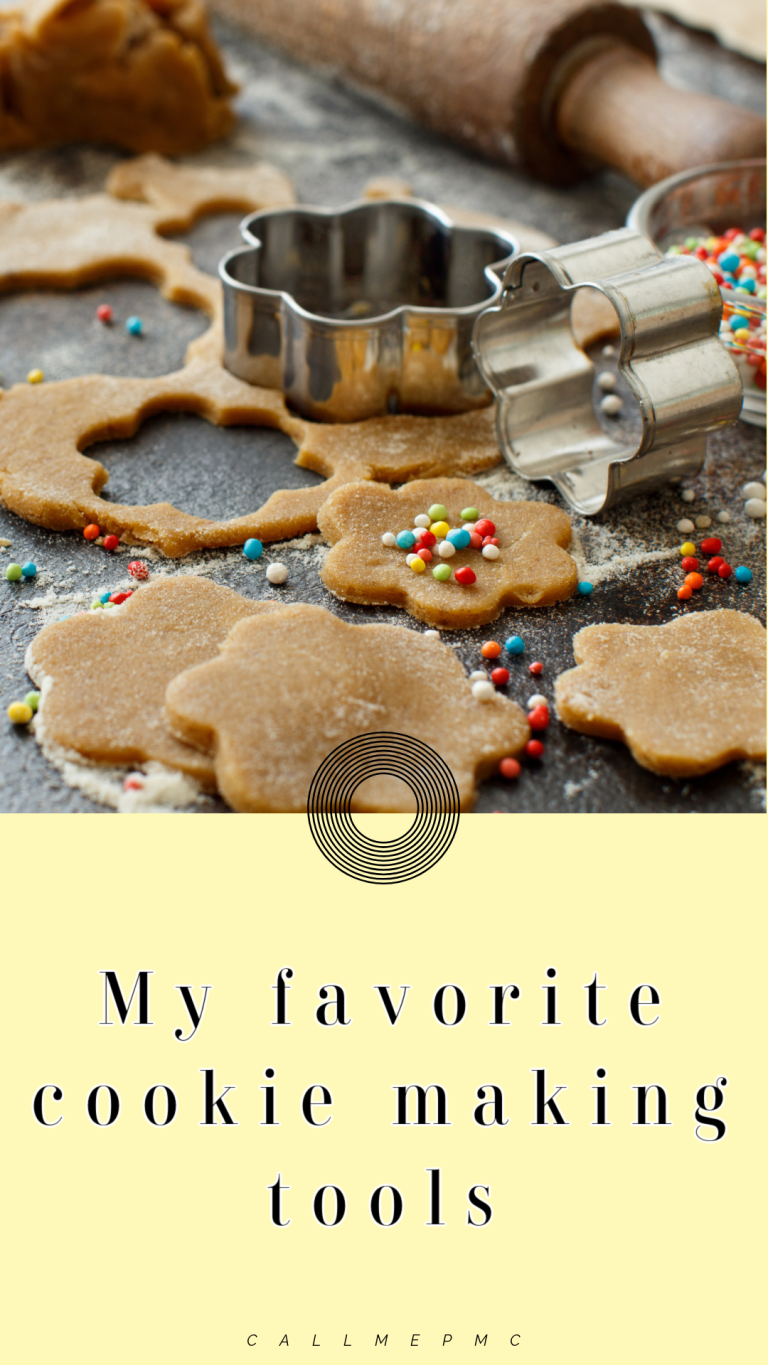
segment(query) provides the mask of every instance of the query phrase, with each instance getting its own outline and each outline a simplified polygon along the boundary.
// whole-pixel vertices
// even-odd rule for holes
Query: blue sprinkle
[[[471,539],[470,532],[465,528],[460,528],[449,531],[447,536],[447,540],[454,545],[457,550],[465,548],[470,545]]]
[[[593,592],[593,584],[587,581],[580,581],[577,588],[579,595],[588,596]]]
[[[102,604],[108,602],[111,594],[110,590],[108,590],[99,596]]]
[[[243,547],[243,553],[245,557],[252,561],[258,560],[261,556],[263,552],[263,544],[257,539],[253,538],[246,541]]]
[[[732,272],[736,270],[740,263],[740,257],[735,251],[727,250],[718,257],[718,263],[723,270],[728,272]]]
[[[126,320],[125,327],[127,332],[132,335],[141,335],[143,331],[143,323],[141,318],[137,316],[131,316]]]
[[[506,640],[505,645],[507,652],[514,655],[523,653],[525,648],[524,642],[522,638],[518,636],[511,636]]]
[[[747,584],[751,582],[753,577],[752,572],[747,566],[738,566],[734,572],[734,576],[737,582],[743,584]]]
[[[22,565],[22,576],[25,578],[34,578],[37,573],[36,565],[30,561]]]
[[[756,285],[755,280],[750,277],[742,277],[739,282],[736,292],[743,292],[754,293],[756,290]]]
[[[748,318],[739,314],[734,314],[729,320],[729,325],[733,331],[737,331],[743,328],[749,328],[749,323]]]
[[[415,543],[415,535],[407,529],[398,533],[396,538],[398,546],[403,549],[410,549]]]

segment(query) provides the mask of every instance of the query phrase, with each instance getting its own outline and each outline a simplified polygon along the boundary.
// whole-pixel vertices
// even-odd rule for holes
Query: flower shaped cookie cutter
[[[626,497],[699,472],[705,456],[706,434],[736,421],[742,405],[742,387],[737,368],[717,336],[723,305],[715,279],[703,263],[690,256],[663,257],[653,243],[638,231],[623,229],[562,247],[516,256],[506,270],[501,301],[480,314],[472,339],[478,366],[498,399],[497,428],[501,450],[514,471],[528,480],[550,480],[578,513],[594,515]],[[607,433],[598,421],[593,402],[593,364],[575,342],[569,319],[574,292],[585,286],[599,290],[613,305],[620,327],[619,371],[637,402],[643,426],[639,440]]]
[[[247,245],[226,254],[219,266],[224,292],[225,364],[236,376],[258,386],[282,390],[289,404],[304,417],[325,421],[355,421],[396,409],[424,414],[460,412],[488,404],[490,395],[472,354],[472,329],[480,311],[501,297],[501,276],[519,243],[505,231],[456,226],[434,205],[409,198],[357,201],[338,211],[303,207],[253,213],[244,219],[240,230]]]

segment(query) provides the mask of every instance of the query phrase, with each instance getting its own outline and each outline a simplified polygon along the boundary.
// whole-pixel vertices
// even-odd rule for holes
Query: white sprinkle
[[[602,349],[601,353],[604,358],[610,358],[614,356],[616,352],[614,345],[606,344]]]
[[[276,585],[282,584],[288,579],[288,570],[286,566],[280,563],[270,564],[266,571],[266,575],[269,582]]]
[[[445,540],[438,545],[438,554],[441,558],[446,559],[454,556],[456,552],[456,547],[449,541]]]
[[[410,567],[410,565],[418,556],[414,553],[408,553],[405,558],[406,565]]]
[[[717,519],[720,523],[725,524],[729,523],[731,520],[731,514],[726,510],[722,510],[717,513]]]
[[[683,518],[677,522],[677,531],[684,535],[692,532],[695,530],[694,522],[689,519]]]
[[[539,706],[546,706],[548,709],[548,701],[546,697],[541,694],[534,694],[528,698],[527,707],[529,710]]]
[[[474,531],[476,527],[476,523],[471,521],[462,523],[464,529],[468,530],[470,533]]]
[[[766,517],[766,501],[755,498],[751,498],[744,503],[744,510],[747,516],[753,519],[761,519]]]
[[[599,388],[605,392],[609,392],[614,390],[616,386],[616,376],[610,371],[604,371],[597,375],[597,383]]]
[[[475,681],[472,686],[472,694],[475,699],[483,702],[488,701],[494,698],[496,694],[496,690],[492,682],[486,679],[482,681]]]
[[[696,527],[704,529],[712,525],[712,519],[706,515],[700,515],[695,518],[695,523]]]
[[[488,560],[496,560],[500,555],[500,551],[499,547],[492,544],[489,544],[483,548],[481,552],[483,557]]]
[[[745,500],[755,498],[763,500],[765,496],[765,487],[760,483],[752,481],[745,484],[741,490],[741,495]]]
[[[389,547],[393,547],[397,545],[396,536],[391,532],[386,532],[382,537],[382,545]]]
[[[623,405],[622,400],[617,394],[607,394],[600,402],[600,408],[606,415],[618,415]]]
[[[428,529],[431,523],[429,516],[425,514],[418,514],[414,519],[413,526],[421,528]]]
[[[683,501],[687,503],[692,503],[695,499],[695,494],[694,490],[690,488],[687,488],[682,491],[681,496]]]
[[[431,629],[424,632],[424,637],[432,639],[440,639],[440,632],[437,630],[433,630]]]
[[[469,676],[469,680],[471,683],[488,681],[488,674],[483,670],[474,670]]]

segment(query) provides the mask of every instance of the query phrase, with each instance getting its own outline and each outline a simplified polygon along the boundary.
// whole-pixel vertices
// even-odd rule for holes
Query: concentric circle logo
[[[455,837],[460,815],[460,800],[456,779],[439,753],[412,736],[391,732],[376,732],[354,737],[332,751],[316,771],[309,789],[307,806],[310,828],[315,842],[326,859],[347,876],[370,883],[384,884],[403,882],[424,874],[443,857]],[[415,819],[405,834],[391,840],[369,839],[356,825],[350,812],[354,793],[366,779],[388,775],[399,779],[411,789],[416,803]]]

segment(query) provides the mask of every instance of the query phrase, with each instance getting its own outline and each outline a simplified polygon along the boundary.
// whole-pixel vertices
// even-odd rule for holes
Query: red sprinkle
[[[495,535],[495,525],[492,521],[486,518],[482,518],[475,523],[475,531],[483,537]]]
[[[718,555],[708,561],[707,568],[710,573],[717,573],[721,565],[725,562],[722,557]]]
[[[488,545],[492,545],[499,546],[499,539],[491,535],[486,535],[482,541],[482,546],[483,548]]]
[[[532,730],[539,731],[545,730],[549,726],[550,717],[548,707],[541,705],[534,708],[529,712],[527,717],[529,726]]]
[[[103,544],[106,551],[113,551],[117,549],[119,542],[118,536],[111,534],[105,537]]]
[[[544,666],[542,662],[535,661],[530,664],[528,669],[529,673],[535,676],[540,675],[543,671]]]
[[[483,544],[483,537],[473,530],[470,534],[470,547],[474,549],[479,549]]]
[[[422,529],[420,540],[422,548],[431,548],[436,542],[436,538],[434,534],[427,529]]]
[[[501,760],[499,767],[500,774],[505,778],[512,779],[519,777],[521,770],[521,765],[517,760],[511,757],[507,757]]]
[[[104,323],[110,323],[113,319],[113,311],[110,305],[106,304],[102,304],[97,307],[96,312],[96,316],[98,320]]]
[[[491,675],[491,681],[497,686],[502,686],[508,684],[510,675],[508,669],[501,667],[499,667],[492,670]]]
[[[501,655],[501,646],[495,641],[491,640],[485,642],[481,648],[481,652],[484,658],[488,659],[497,658]]]
[[[472,569],[468,566],[464,566],[456,571],[455,576],[455,580],[459,585],[464,586],[470,585],[476,581],[476,575]]]
[[[143,561],[135,560],[128,563],[128,573],[133,577],[139,580],[146,580],[149,576],[149,570],[147,565]]]
[[[726,579],[730,577],[732,573],[732,567],[728,563],[724,563],[719,566],[718,571],[719,577]]]
[[[108,600],[116,605],[120,605],[130,597],[133,595],[132,589],[131,591],[118,591],[111,594]]]
[[[129,776],[124,781],[123,787],[125,791],[132,790],[139,790],[143,789],[144,784],[142,780],[137,777]]]
[[[84,528],[83,534],[85,539],[93,542],[100,534],[100,528],[95,524],[90,524]]]
[[[422,548],[416,552],[418,557],[422,559],[426,563],[432,562],[433,556],[431,550],[426,548]]]
[[[701,551],[703,555],[708,556],[715,555],[719,553],[722,547],[722,543],[720,539],[716,537],[709,537],[701,541]]]
[[[686,572],[698,570],[699,566],[699,562],[698,559],[692,556],[685,556],[681,561],[681,566]]]
[[[525,750],[527,755],[532,758],[539,759],[544,755],[544,746],[542,742],[536,739],[531,739],[526,743]]]

